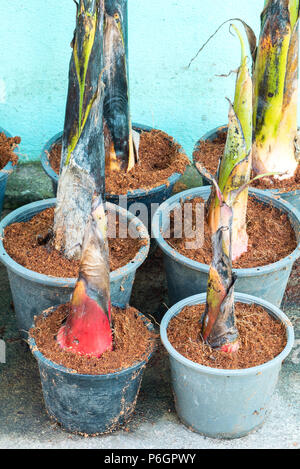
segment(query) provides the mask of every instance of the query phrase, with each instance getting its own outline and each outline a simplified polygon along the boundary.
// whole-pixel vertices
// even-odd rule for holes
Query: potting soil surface
[[[179,145],[172,138],[162,131],[157,130],[153,130],[149,132],[141,132],[139,151],[139,161],[130,172],[106,171],[106,192],[109,194],[125,194],[129,191],[138,189],[149,190],[163,184],[168,184],[168,178],[174,173],[178,173],[183,174],[186,168],[190,163],[189,159],[182,151]],[[60,163],[61,159],[61,143],[56,143],[52,148],[49,155],[50,164],[54,171],[59,174]]]
[[[71,261],[65,258],[62,253],[56,250],[53,245],[52,231],[54,216],[54,208],[49,208],[36,215],[30,220],[26,222],[16,223],[12,224],[5,228],[3,244],[8,253],[17,263],[30,270],[43,274],[57,277],[72,278],[78,277],[79,269],[79,261]],[[128,232],[128,238],[109,238],[110,262],[111,272],[129,263],[136,255],[141,247],[147,243],[147,240],[138,238],[132,238]],[[118,219],[117,222],[116,233],[118,233]]]
[[[204,344],[201,335],[201,320],[204,313],[205,305],[199,305],[186,307],[175,317],[170,321],[167,333],[169,341],[178,352],[188,359],[196,363],[213,368],[230,369],[244,369],[257,366],[265,363],[271,360],[281,353],[287,342],[285,326],[280,322],[272,318],[261,306],[255,305],[247,305],[240,303],[235,303],[235,310],[240,346],[238,351],[234,353],[226,353],[213,349],[208,345]]]
[[[154,333],[150,332],[135,308],[129,306],[124,309],[112,307],[112,325],[114,342],[113,343],[113,350],[105,352],[100,358],[83,356],[62,349],[56,340],[57,334],[69,312],[70,304],[59,306],[51,315],[36,318],[35,324],[35,328],[31,329],[30,334],[35,340],[38,350],[47,358],[57,364],[62,365],[80,374],[96,375],[114,373],[130,367],[147,359],[154,346],[155,338]]]

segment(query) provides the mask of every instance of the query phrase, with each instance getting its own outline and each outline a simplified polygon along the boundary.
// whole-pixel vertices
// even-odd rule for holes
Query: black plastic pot
[[[279,189],[262,189],[267,193],[276,197],[280,196],[283,199],[295,206],[298,211],[300,211],[300,189],[286,192],[283,192]],[[216,139],[219,134],[227,130],[227,125],[216,127],[216,128],[208,132],[202,137],[198,140],[194,148],[194,155],[200,145],[204,141],[212,141]],[[203,185],[205,186],[211,184],[209,180],[202,176],[203,180]],[[205,166],[205,162],[202,162],[203,166]]]
[[[18,264],[9,256],[5,250],[1,239],[0,240],[0,261],[6,266],[8,274],[14,305],[18,327],[22,335],[26,338],[27,332],[32,324],[34,316],[40,312],[52,306],[68,302],[76,283],[77,278],[61,278],[40,274],[30,270]],[[130,213],[117,206],[112,204],[108,204],[108,209],[116,211],[123,220],[127,219],[135,228],[140,238],[146,239],[146,244],[142,246],[134,258],[126,265],[110,273],[110,279],[111,297],[113,304],[117,304],[124,308],[129,302],[136,272],[139,267],[145,260],[149,252],[150,240],[149,235],[143,223]],[[46,209],[55,205],[57,199],[49,199],[41,201],[35,202],[26,205],[12,212],[3,219],[0,224],[0,239],[3,234],[5,227],[16,222],[22,222],[30,220],[36,214]]]
[[[16,166],[13,166],[12,162],[11,161],[7,163],[5,167],[0,170],[0,217],[2,212],[5,193],[6,189],[7,181],[9,174],[13,171]],[[4,129],[0,127],[0,133],[4,133],[8,138],[12,137],[12,136],[9,132]]]
[[[151,220],[155,210],[150,211],[152,204],[157,204],[153,207],[155,208],[171,196],[175,183],[179,181],[182,176],[180,173],[173,173],[168,179],[168,184],[164,184],[149,190],[135,190],[127,192],[127,203],[122,204],[122,208],[130,211],[141,220],[149,231],[151,230]],[[56,197],[59,177],[52,168],[49,161],[49,153],[51,152],[51,148],[57,143],[61,142],[62,138],[62,131],[48,141],[45,145],[40,156],[42,166],[46,174],[51,178],[53,189],[53,191]],[[120,202],[119,195],[107,194],[106,196],[106,200],[119,206]],[[146,131],[152,131],[151,127],[138,124],[133,124],[133,129],[139,132]],[[147,209],[147,214],[142,213],[142,208],[134,204],[143,204]],[[180,151],[184,153],[182,146]]]
[[[78,432],[91,435],[109,433],[118,429],[128,421],[134,411],[140,388],[145,367],[154,350],[149,351],[147,359],[135,364],[131,367],[118,372],[104,375],[87,375],[79,374],[49,360],[38,350],[34,339],[29,337],[30,348],[38,363],[45,405],[48,414],[66,430],[72,432]],[[141,315],[148,329],[153,330],[151,322]],[[56,309],[51,308],[41,314],[48,315]]]

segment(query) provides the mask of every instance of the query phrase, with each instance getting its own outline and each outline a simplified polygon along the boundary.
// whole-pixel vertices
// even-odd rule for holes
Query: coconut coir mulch
[[[182,151],[177,143],[169,136],[165,133],[158,130],[153,130],[149,132],[142,132],[140,142],[139,152],[140,162],[128,173],[119,173],[118,171],[106,172],[106,192],[109,194],[125,194],[129,191],[138,189],[149,190],[162,184],[168,184],[168,178],[175,172],[183,174],[186,168],[190,163],[189,159]],[[52,148],[49,154],[50,165],[55,172],[59,174],[61,155],[61,143],[56,143]]]
[[[218,133],[216,138],[212,141],[209,140],[205,141],[201,141],[198,145],[193,154],[193,158],[194,162],[200,162],[206,169],[210,174],[214,176],[217,171],[219,162],[224,152],[225,144],[226,143],[227,131],[223,131]]]
[[[69,278],[77,278],[79,271],[79,262],[66,259],[62,254],[53,247],[53,239],[51,239],[51,230],[53,226],[54,216],[54,208],[49,208],[36,215],[30,220],[26,222],[16,223],[12,224],[5,228],[3,244],[7,252],[17,263],[30,270],[43,274],[51,276]],[[110,263],[110,269],[113,271],[125,265],[133,259],[139,250],[147,241],[144,239],[134,239],[129,237],[124,239],[120,238],[113,239],[109,237]],[[45,245],[44,241],[47,238],[48,233],[50,233],[50,237]]]
[[[46,316],[40,316],[35,319],[35,327],[28,332],[35,340],[38,350],[47,358],[57,364],[62,365],[80,374],[99,375],[113,373],[131,367],[137,363],[147,359],[154,346],[155,342],[156,334],[148,329],[135,308],[129,306],[125,309],[121,309],[117,307],[112,308],[114,347],[113,351],[107,351],[100,358],[81,356],[69,351],[63,350],[56,341],[56,336],[63,322],[68,315],[70,304],[66,304],[58,307],[53,313]]]
[[[283,324],[270,316],[261,306],[236,303],[235,307],[237,323],[240,339],[240,347],[237,353],[230,354],[218,351],[213,349],[202,341],[200,320],[204,313],[205,305],[198,305],[186,307],[180,312],[180,314],[171,320],[167,332],[168,338],[173,347],[182,355],[186,358],[196,363],[213,368],[224,369],[244,369],[249,368],[263,364],[271,360],[281,353],[287,343],[286,332]]]
[[[18,157],[14,150],[20,143],[22,138],[18,137],[6,137],[5,133],[0,133],[0,170],[4,168],[10,160],[11,161],[13,165],[16,165],[18,161]]]
[[[238,260],[233,263],[233,268],[248,268],[259,267],[279,261],[290,254],[296,249],[297,245],[295,233],[289,221],[288,216],[273,206],[262,204],[250,196],[248,200],[247,219],[247,231],[249,238],[248,251],[241,256]],[[185,244],[190,241],[185,238],[174,238],[174,225],[173,221],[174,217],[171,212],[171,223],[170,238],[165,238],[169,245],[181,254],[195,261],[208,265],[211,263],[212,255],[211,235],[209,227],[206,220],[204,226],[204,241],[202,247],[195,249],[188,249]],[[192,202],[194,213],[197,203],[202,204],[205,202],[200,198],[195,198]]]
[[[217,172],[219,161],[223,154],[226,142],[227,132],[225,131],[219,133],[213,141],[206,141],[200,142],[193,156],[195,162],[201,162],[204,167],[214,176]],[[252,183],[251,186],[260,189],[278,189],[282,193],[296,190],[300,190],[300,165],[299,163],[294,177],[287,180],[278,180],[273,177],[267,178],[263,178]],[[252,174],[252,178],[256,175]]]

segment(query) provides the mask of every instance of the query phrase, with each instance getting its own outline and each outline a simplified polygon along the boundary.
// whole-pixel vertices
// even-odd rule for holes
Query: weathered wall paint
[[[225,96],[233,99],[235,75],[224,78],[216,77],[237,68],[240,60],[240,46],[237,38],[232,36],[227,25],[210,42],[188,70],[187,65],[198,49],[225,19],[241,17],[251,25],[258,34],[259,28],[259,16],[264,4],[264,0],[217,0],[210,2],[203,0],[129,0],[129,54],[132,121],[155,126],[164,130],[178,139],[190,156],[195,141],[208,130],[227,121],[228,105]],[[0,0],[2,6],[0,20],[0,125],[12,133],[22,136],[21,154],[23,159],[37,159],[45,141],[63,128],[67,87],[68,67],[71,54],[70,44],[75,22],[75,3],[71,0],[11,0],[3,5],[4,0]]]

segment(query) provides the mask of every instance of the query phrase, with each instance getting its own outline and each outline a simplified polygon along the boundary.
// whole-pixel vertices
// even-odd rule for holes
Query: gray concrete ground
[[[216,440],[206,438],[192,432],[179,422],[175,412],[169,374],[168,358],[163,348],[159,348],[146,370],[135,413],[127,428],[110,435],[86,438],[66,433],[56,424],[49,420],[44,408],[39,376],[37,365],[26,344],[20,340],[16,326],[8,280],[5,268],[0,265],[0,338],[5,340],[7,347],[7,364],[0,364],[0,448],[76,448],[121,449],[194,449],[287,448],[300,449],[300,408],[299,404],[300,388],[300,302],[299,279],[300,263],[294,268],[283,304],[283,308],[295,326],[296,342],[292,353],[284,363],[277,390],[272,400],[270,413],[263,427],[257,431],[241,439],[228,441]],[[158,250],[138,271],[132,297],[132,305],[149,315],[158,323],[167,307],[167,298],[166,283],[160,254]],[[5,214],[10,209],[27,202],[51,196],[51,186],[38,164],[21,167],[10,179],[7,193]],[[22,188],[22,196],[19,195],[18,187]]]

